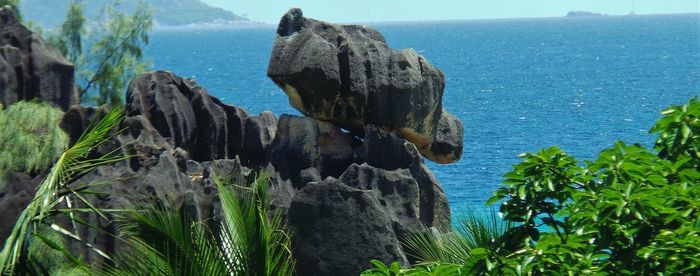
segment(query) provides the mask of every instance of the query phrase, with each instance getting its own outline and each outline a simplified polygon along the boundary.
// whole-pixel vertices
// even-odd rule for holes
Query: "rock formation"
[[[362,137],[363,125],[372,124],[392,130],[416,145],[423,155],[437,163],[451,163],[460,159],[462,152],[462,125],[454,123],[454,117],[442,109],[442,98],[445,85],[444,74],[412,49],[394,51],[388,47],[384,38],[379,32],[364,26],[352,25],[337,25],[304,17],[300,9],[291,9],[280,21],[267,75],[288,95],[290,104],[307,116],[332,122]],[[450,135],[438,135],[440,123],[451,125]]]
[[[144,74],[136,77],[129,86],[127,93],[127,100],[126,111],[129,116],[141,115],[148,119],[163,137],[170,139],[175,147],[179,147],[190,153],[193,160],[203,161],[232,158],[239,155],[246,164],[260,165],[275,132],[276,118],[271,112],[265,112],[259,116],[250,116],[240,108],[226,105],[216,98],[209,96],[207,90],[198,86],[194,81],[178,77],[168,72],[158,71]]]
[[[14,11],[10,7],[4,8],[0,7],[0,101],[5,107],[22,100],[38,99],[52,103],[65,111],[71,106],[79,103],[79,98],[74,83],[74,67],[63,56],[41,38],[21,24]]]
[[[158,202],[170,208],[182,211],[200,220],[216,217],[216,189],[212,182],[212,174],[247,174],[256,170],[265,171],[271,180],[270,198],[271,210],[282,213],[292,236],[293,249],[299,275],[355,275],[368,268],[372,259],[407,264],[406,253],[399,238],[424,226],[445,229],[450,228],[450,210],[445,194],[436,178],[424,164],[422,156],[441,162],[453,162],[460,158],[462,146],[462,124],[457,118],[442,110],[441,102],[444,79],[441,72],[411,50],[396,52],[389,50],[379,32],[360,26],[339,26],[301,17],[301,11],[291,10],[281,21],[270,67],[270,76],[287,91],[291,103],[309,117],[302,117],[283,114],[278,118],[268,111],[253,117],[242,109],[223,103],[194,82],[164,71],[149,72],[136,77],[128,87],[126,105],[127,116],[119,128],[126,129],[97,151],[105,153],[120,147],[131,158],[116,165],[101,167],[72,184],[77,186],[111,180],[112,185],[102,187],[108,196],[90,197],[95,206],[105,208],[130,208]],[[74,142],[90,122],[105,113],[101,108],[74,106],[67,111],[61,124]],[[0,193],[0,206],[4,211],[3,218],[11,222],[30,198],[31,191],[11,185]],[[107,251],[119,250],[119,243],[108,233],[117,231],[115,226],[88,214],[85,220],[103,228],[105,233],[83,229],[88,241]],[[89,251],[74,249],[89,254],[88,262],[98,258]],[[4,234],[11,224],[0,226],[0,234]],[[29,177],[18,175],[18,181],[30,182]],[[8,93],[20,94],[22,90],[14,88]]]

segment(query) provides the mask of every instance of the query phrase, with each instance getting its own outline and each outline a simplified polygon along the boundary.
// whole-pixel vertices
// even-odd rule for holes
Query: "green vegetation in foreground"
[[[471,247],[442,241],[456,235],[468,240],[472,234],[459,232],[436,235],[414,236],[408,241],[426,239],[420,243],[411,242],[404,244],[423,262],[407,268],[400,268],[397,263],[389,266],[373,261],[375,268],[367,271],[363,275],[525,275],[560,274],[575,275],[598,274],[623,275],[663,275],[667,274],[700,275],[700,102],[695,98],[684,105],[670,107],[662,112],[663,116],[649,132],[659,134],[653,150],[619,141],[611,148],[603,150],[595,161],[585,161],[583,165],[556,147],[549,147],[538,152],[520,155],[523,160],[505,175],[504,187],[497,190],[487,204],[503,201],[499,208],[506,222],[517,224],[485,246]]]
[[[106,271],[106,275],[140,275],[145,271],[158,275],[293,275],[295,262],[292,257],[290,236],[284,231],[281,217],[277,213],[269,219],[266,199],[268,180],[266,176],[261,175],[249,186],[241,186],[230,178],[221,179],[214,175],[222,207],[222,222],[211,227],[207,222],[195,221],[182,212],[175,210],[158,207],[143,212],[131,211],[124,222],[121,231],[128,248],[114,258],[115,265]]]
[[[20,215],[4,245],[0,253],[0,275],[33,275],[46,274],[54,269],[36,255],[31,254],[32,243],[40,241],[44,243],[70,259],[74,266],[81,265],[80,259],[71,256],[67,249],[59,246],[58,243],[41,234],[44,229],[51,229],[63,235],[67,235],[89,246],[88,241],[83,240],[80,234],[74,229],[67,229],[53,222],[60,216],[70,220],[73,226],[82,222],[74,214],[84,211],[73,207],[79,205],[88,206],[89,211],[106,218],[102,211],[94,208],[81,193],[88,193],[85,187],[76,187],[70,185],[76,178],[102,165],[115,163],[125,158],[119,154],[110,154],[94,159],[87,158],[97,147],[110,140],[114,134],[113,129],[121,122],[123,115],[122,109],[117,107],[85,132],[81,136],[75,144],[62,153],[45,178],[39,185],[33,199]]]
[[[234,181],[234,176],[223,178],[215,177],[221,203],[223,221],[214,225],[192,219],[176,210],[153,207],[144,211],[130,210],[108,210],[95,208],[86,197],[91,193],[90,186],[72,184],[75,179],[99,166],[111,164],[125,159],[119,149],[95,159],[86,159],[99,146],[112,139],[119,131],[114,131],[123,118],[123,111],[117,106],[80,137],[75,145],[63,152],[39,187],[33,199],[19,217],[0,254],[0,275],[142,275],[145,270],[157,275],[293,275],[295,262],[292,257],[290,236],[286,233],[280,215],[274,215],[269,219],[266,198],[268,179],[261,175],[249,186],[237,185],[241,178]],[[78,214],[88,212],[107,220],[108,216],[117,217],[121,226],[119,239],[124,243],[124,249],[111,256],[93,246],[77,230],[76,225],[85,225],[92,228],[97,226],[87,224]],[[67,242],[68,238],[103,257],[97,264],[86,264],[82,256],[73,256]],[[70,223],[58,223],[62,218]]]
[[[59,126],[59,121],[63,114],[59,109],[47,103],[37,102],[26,102],[22,101],[11,105],[4,111],[0,105],[0,144],[0,188],[4,187],[3,178],[7,172],[18,172],[37,173],[47,170],[59,157],[68,146],[69,139],[67,135]]]
[[[481,215],[471,213],[460,219],[453,232],[441,234],[435,228],[417,232],[404,238],[403,243],[409,258],[420,260],[419,264],[411,268],[401,268],[397,262],[387,266],[373,259],[372,263],[376,268],[363,273],[363,275],[454,275],[474,272],[465,270],[462,264],[468,261],[473,255],[485,250],[495,251],[499,250],[498,239],[513,227],[512,223],[501,220],[496,211],[492,210],[489,214]]]
[[[81,100],[101,105],[115,106],[123,103],[123,94],[130,80],[140,73],[144,72],[149,63],[145,61],[141,47],[149,42],[149,34],[152,28],[153,18],[153,13],[142,0],[132,15],[126,15],[118,9],[119,1],[113,1],[104,7],[97,17],[89,25],[84,15],[83,3],[79,0],[74,0],[70,3],[65,22],[54,33],[50,33],[48,37],[49,42],[58,48],[67,59],[76,66],[76,79]]]

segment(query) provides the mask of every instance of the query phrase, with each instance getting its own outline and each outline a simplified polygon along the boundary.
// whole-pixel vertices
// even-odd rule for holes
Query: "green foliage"
[[[4,7],[5,6],[9,6],[13,8],[18,16],[20,16],[19,5],[20,0],[0,0],[0,8]]]
[[[18,0],[0,0],[0,6],[4,6],[8,5],[12,7],[12,8],[16,8],[19,4],[20,1]]]
[[[419,260],[418,264],[408,268],[399,268],[399,263],[393,263],[388,267],[375,259],[371,263],[376,267],[367,271],[362,275],[468,275],[480,270],[485,270],[486,263],[481,260],[489,252],[497,252],[502,247],[500,238],[514,226],[510,223],[502,220],[493,209],[487,216],[470,213],[460,220],[454,232],[440,233],[433,229],[428,229],[411,234],[403,239],[403,244],[410,257]]]
[[[659,153],[660,157],[671,161],[678,162],[681,158],[690,157],[682,167],[693,167],[700,168],[700,137],[700,101],[696,98],[692,98],[687,105],[673,106],[666,109],[662,112],[664,116],[657,122],[650,131],[652,133],[660,133],[656,141],[655,148]]]
[[[85,34],[85,27],[86,19],[84,15],[84,11],[80,1],[78,0],[73,0],[69,5],[65,21],[58,30],[58,34],[52,37],[53,43],[70,62],[77,65],[81,62],[80,58],[83,51],[82,45],[83,43],[83,37]]]
[[[30,238],[28,253],[34,261],[42,267],[38,270],[48,272],[43,274],[56,275],[90,275],[85,266],[77,265],[72,259],[56,248],[67,248],[67,244],[63,235],[47,227],[43,226],[36,232]]]
[[[493,209],[488,215],[479,215],[472,213],[468,213],[465,217],[461,218],[455,228],[455,232],[441,233],[434,229],[429,229],[411,234],[403,239],[403,245],[407,249],[408,255],[422,262],[457,263],[465,263],[471,256],[472,249],[479,248],[487,248],[491,250],[496,250],[499,248],[498,239],[507,231],[512,228],[512,224],[503,221]]]
[[[119,1],[111,1],[111,4],[105,7],[93,23],[87,24],[82,3],[77,0],[72,0],[65,21],[57,31],[49,40],[60,49],[69,60],[75,64],[80,96],[82,100],[92,102],[98,105],[106,104],[110,106],[121,104],[124,91],[130,80],[136,75],[144,71],[149,63],[143,61],[143,55],[141,47],[149,42],[149,33],[152,27],[152,12],[143,1],[137,8],[132,15],[127,15],[118,10]]]
[[[517,224],[493,239],[490,244],[467,247],[462,252],[440,244],[444,236],[427,236],[420,245],[426,253],[415,255],[426,262],[409,269],[394,269],[378,263],[366,275],[432,275],[430,269],[451,269],[450,274],[469,275],[561,275],[599,274],[618,275],[662,275],[667,274],[700,275],[700,102],[692,98],[688,104],[670,107],[662,112],[663,116],[649,132],[659,134],[653,152],[639,145],[628,145],[619,141],[611,148],[603,150],[595,161],[586,161],[582,164],[555,146],[537,152],[520,155],[522,162],[513,166],[513,170],[505,175],[504,184],[487,203],[501,202],[500,211],[506,220]]]
[[[213,230],[204,222],[198,222],[176,211],[159,208],[145,212],[133,212],[123,229],[124,236],[128,237],[129,251],[114,258],[117,266],[107,271],[107,275],[141,275],[145,270],[157,275],[292,275],[294,270],[294,261],[291,255],[290,238],[283,230],[280,215],[275,215],[268,219],[266,196],[268,181],[266,177],[260,176],[249,186],[239,186],[234,184],[231,179],[222,180],[215,177],[223,212],[222,216],[224,221]]]
[[[492,261],[498,264],[492,271],[512,271],[519,264],[524,272],[555,271],[565,273],[652,274],[668,272],[687,274],[700,274],[700,245],[698,235],[700,231],[700,180],[698,147],[700,149],[700,103],[692,98],[688,104],[667,109],[651,131],[659,134],[655,148],[658,152],[652,152],[639,145],[628,145],[617,141],[614,147],[602,151],[597,160],[581,165],[554,146],[534,154],[523,155],[524,161],[514,167],[513,171],[506,175],[505,186],[496,192],[492,201],[505,200],[500,208],[506,219],[523,223],[506,234],[507,239],[519,241],[517,252],[504,256],[493,256]],[[527,265],[521,264],[528,259]]]
[[[111,135],[115,135],[113,129],[120,123],[123,117],[122,109],[117,107],[107,114],[97,123],[86,130],[72,147],[63,152],[46,177],[40,184],[33,199],[20,215],[4,245],[0,254],[0,275],[45,274],[48,270],[35,255],[29,254],[29,249],[37,238],[50,247],[60,252],[78,266],[82,265],[79,260],[71,256],[65,248],[56,243],[50,238],[43,236],[40,231],[43,227],[48,226],[59,233],[66,235],[87,245],[92,248],[87,241],[83,240],[77,231],[71,232],[52,222],[57,215],[65,215],[73,224],[82,222],[75,217],[74,213],[82,210],[73,208],[78,203],[88,206],[89,211],[101,216],[105,217],[101,211],[95,208],[81,195],[86,187],[74,187],[70,185],[75,178],[89,172],[99,166],[120,161],[124,159],[123,155],[115,154],[109,154],[93,159],[87,159],[88,155],[92,153],[98,147],[111,139]]]
[[[132,16],[127,16],[112,7],[105,8],[105,16],[91,33],[95,38],[89,54],[86,59],[91,68],[90,70],[81,70],[79,75],[85,78],[86,84],[80,88],[81,97],[85,97],[92,87],[97,91],[95,102],[99,105],[104,104],[113,105],[122,102],[122,95],[129,81],[137,74],[144,71],[147,65],[141,61],[143,55],[141,48],[142,43],[148,44],[149,38],[149,33],[152,27],[152,13],[145,4],[141,3]]]
[[[432,262],[426,263],[418,266],[407,268],[400,268],[400,264],[398,262],[394,262],[389,266],[387,266],[381,262],[373,259],[371,262],[374,268],[365,271],[360,275],[367,276],[432,276],[455,275],[471,275],[467,269],[462,265],[448,263]]]
[[[9,6],[16,10],[19,5],[20,0],[0,0],[0,7]]]
[[[256,180],[251,187],[241,187],[227,180],[222,181],[215,176],[215,181],[220,194],[220,198],[224,212],[224,223],[222,228],[223,244],[230,252],[234,258],[231,263],[235,274],[282,275],[289,275],[293,274],[295,263],[291,254],[291,237],[283,231],[283,223],[280,215],[276,213],[268,220],[268,210],[267,193],[268,179],[263,175]]]
[[[19,102],[10,106],[5,111],[0,107],[0,150],[0,187],[4,173],[10,172],[27,172],[32,173],[46,170],[54,163],[67,147],[69,140],[67,135],[59,126],[59,121],[63,114],[60,110],[47,103],[37,102]]]

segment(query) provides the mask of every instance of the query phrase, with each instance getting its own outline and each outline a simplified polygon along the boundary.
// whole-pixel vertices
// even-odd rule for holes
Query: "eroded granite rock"
[[[170,139],[174,147],[179,147],[187,151],[192,159],[200,162],[239,156],[246,165],[259,166],[265,163],[265,151],[274,136],[277,119],[271,112],[265,112],[258,116],[250,116],[242,109],[224,104],[218,99],[209,95],[206,89],[199,86],[193,80],[180,78],[170,72],[162,71],[154,71],[139,75],[131,82],[127,91],[127,99],[126,110],[129,116],[141,115],[148,119],[163,137]]]
[[[295,196],[289,208],[288,221],[292,236],[292,242],[297,263],[297,274],[302,275],[357,275],[370,265],[369,260],[376,259],[385,262],[397,261],[406,264],[406,259],[390,219],[386,214],[383,206],[373,191],[349,187],[339,180],[331,178],[325,181],[310,183]]]
[[[461,156],[461,148],[447,150],[443,147],[459,144],[462,133],[461,124],[448,124],[444,126],[456,127],[447,132],[456,135],[443,135],[438,138],[438,128],[443,113],[442,98],[445,85],[443,73],[412,49],[396,51],[389,48],[383,36],[374,29],[357,25],[337,25],[304,17],[300,9],[293,9],[283,16],[279,24],[272,54],[268,68],[268,76],[287,93],[290,104],[307,116],[332,122],[361,136],[365,125],[372,124],[392,130],[416,145],[424,156],[436,162],[449,163],[457,161]],[[442,151],[437,153],[430,152],[434,148]],[[444,142],[444,138],[455,140]],[[439,146],[431,147],[437,141]]]
[[[64,111],[71,106],[79,104],[79,97],[74,84],[74,67],[56,50],[37,35],[21,24],[14,10],[8,7],[0,7],[0,101],[4,106],[8,106],[18,101],[25,100],[38,99],[49,102],[59,107]]]

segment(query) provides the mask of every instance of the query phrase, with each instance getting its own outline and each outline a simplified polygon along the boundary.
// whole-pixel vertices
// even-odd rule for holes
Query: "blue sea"
[[[448,165],[428,164],[444,188],[455,214],[485,208],[484,203],[499,186],[503,175],[518,161],[517,154],[531,152],[555,144],[579,160],[594,159],[600,151],[619,140],[651,146],[655,138],[647,132],[665,107],[686,102],[690,98],[700,94],[700,14],[673,15],[491,20],[448,22],[386,23],[368,24],[384,33],[390,48],[413,48],[446,74],[444,106],[464,122],[464,154],[461,161]],[[266,71],[275,35],[275,26],[222,30],[158,31],[153,33],[146,53],[152,60],[154,69],[166,69],[184,77],[191,77],[212,94],[227,103],[242,107],[253,113],[270,110],[277,114],[300,114],[290,106],[284,93],[267,78]]]

